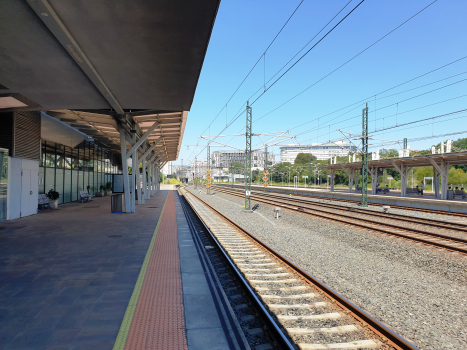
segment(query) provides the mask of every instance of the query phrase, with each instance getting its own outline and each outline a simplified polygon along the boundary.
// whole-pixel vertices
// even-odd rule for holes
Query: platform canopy
[[[380,171],[387,168],[395,168],[401,177],[401,196],[405,197],[407,193],[407,179],[410,170],[415,167],[433,167],[433,182],[435,189],[435,196],[443,199],[447,199],[449,167],[453,165],[467,164],[467,152],[452,152],[454,153],[433,154],[399,158],[392,158],[368,161],[368,171],[372,182],[371,193],[375,195]],[[331,191],[334,191],[335,170],[342,170],[349,176],[349,192],[352,192],[353,184],[357,185],[362,166],[361,162],[348,163],[332,164],[321,167],[330,173],[331,185]]]
[[[418,167],[433,166],[433,162],[437,164],[443,162],[449,163],[451,165],[467,164],[467,152],[452,152],[454,153],[435,154],[398,158],[392,158],[376,160],[372,160],[368,162],[369,168],[395,168],[394,164],[398,165],[402,164],[411,167]],[[342,163],[322,166],[323,169],[329,170],[333,169],[337,170],[345,168],[346,169],[362,169],[362,162],[355,162],[353,163]]]
[[[0,0],[0,112],[23,110],[41,110],[96,139],[100,143],[116,150],[120,150],[117,132],[123,128],[128,135],[135,134],[140,138],[151,123],[159,121],[159,125],[145,142],[146,148],[150,148],[151,140],[162,139],[168,161],[176,159],[182,138],[187,116],[191,106],[217,12],[220,0],[190,1],[106,0],[80,0],[72,1],[50,0]]]

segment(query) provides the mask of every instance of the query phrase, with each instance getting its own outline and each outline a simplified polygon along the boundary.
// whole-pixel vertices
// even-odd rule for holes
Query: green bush
[[[46,195],[50,200],[55,200],[59,199],[60,195],[59,192],[56,191],[52,189],[50,189]]]

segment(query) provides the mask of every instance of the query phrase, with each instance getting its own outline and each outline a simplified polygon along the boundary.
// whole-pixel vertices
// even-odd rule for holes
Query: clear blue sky
[[[342,139],[342,135],[337,129],[361,133],[361,111],[364,106],[363,100],[368,101],[370,134],[382,139],[395,140],[420,138],[467,130],[467,112],[383,131],[374,131],[391,126],[467,109],[467,79],[467,58],[385,93],[381,92],[467,55],[465,36],[467,32],[467,0],[439,0],[367,51],[284,106],[278,107],[338,67],[428,5],[433,0],[366,0],[356,10],[269,90],[253,104],[253,133],[264,133],[290,130],[290,136],[298,135],[295,143],[306,144]],[[266,54],[265,64],[261,61],[225,108],[225,104],[300,2],[296,0],[222,0],[186,127],[178,164],[184,159],[184,165],[197,154],[200,159],[206,158],[206,151],[187,149],[186,145],[197,144],[199,135],[218,135],[241,110],[241,116],[222,134],[236,134],[244,131],[245,117],[244,106],[247,99],[263,86],[265,76],[267,81],[287,62],[333,17],[347,4],[349,0],[317,1],[305,0]],[[412,149],[424,149],[449,138],[467,137],[463,134],[409,142]],[[341,13],[294,61],[305,52],[360,1],[353,0]],[[245,148],[245,137],[217,139],[239,148]],[[274,146],[273,151],[279,160],[279,148]],[[373,149],[381,147],[379,142],[373,142]],[[260,141],[257,137],[252,144],[257,146]]]

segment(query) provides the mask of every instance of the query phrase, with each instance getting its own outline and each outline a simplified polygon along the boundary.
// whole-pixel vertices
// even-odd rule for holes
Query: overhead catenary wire
[[[426,105],[419,107],[400,113],[401,114],[412,112],[416,110],[417,110],[435,105],[446,102],[461,98],[467,96],[467,94],[463,95],[461,95],[456,97],[441,101]],[[361,126],[361,123],[356,123],[358,124],[348,125],[341,128],[351,128]],[[379,119],[379,120],[390,117],[395,115],[391,115],[389,116],[383,117]],[[302,142],[312,141],[315,137],[314,137]],[[341,122],[337,122],[330,125],[335,125],[343,122],[342,120]],[[350,120],[355,118],[353,117],[343,121],[348,121]],[[313,129],[309,132],[314,131]],[[395,124],[398,125],[402,125],[400,124]],[[318,139],[319,136],[316,137]]]
[[[388,36],[417,16],[429,7],[434,4],[437,0],[435,0],[405,21],[389,32],[357,54],[329,73],[317,81],[288,100],[264,115],[253,122],[255,122],[263,118],[277,110],[290,102],[311,88],[343,67],[365,52],[369,49]],[[423,76],[423,75],[420,76],[389,89],[380,93],[383,93],[414,80],[419,78]],[[447,65],[452,64],[460,60],[467,58],[467,56],[462,58]],[[364,99],[359,103],[367,100],[373,96],[372,94],[371,96]],[[425,73],[424,75],[429,74],[435,71]],[[437,68],[439,69],[444,68],[444,66]]]
[[[278,81],[287,73],[303,58],[315,47],[329,34],[340,24],[357,8],[366,0],[361,0],[359,4],[358,4],[332,28],[316,43],[290,67],[277,79],[266,89],[264,89],[264,92],[249,105],[251,106],[262,96],[266,93],[269,89],[273,85]],[[228,127],[234,123],[241,115],[241,113],[235,116],[231,121],[228,126],[221,131],[222,132]],[[339,12],[339,14],[342,10],[342,8]],[[332,18],[334,19],[337,15]],[[347,5],[343,7],[345,8]],[[324,29],[327,25],[323,28]]]
[[[263,95],[283,77],[299,62],[306,56],[323,40],[348,17],[352,13],[366,0],[362,0],[333,27],[317,42],[307,51],[297,60],[281,75],[271,84],[269,85],[267,89],[250,104],[250,106],[253,106],[256,101],[260,99]]]
[[[279,109],[293,100],[329,76],[349,63],[369,49],[417,16],[436,2],[438,0],[435,0],[416,13],[396,27],[351,58],[335,69],[302,91],[280,105],[259,118],[255,119],[254,123],[264,118]],[[467,58],[467,55],[458,59],[408,80],[378,93],[376,95],[379,95],[392,90],[440,70]],[[376,94],[374,94],[359,101],[342,108],[299,125],[290,129],[291,130],[313,122],[315,121],[343,110],[366,101]],[[238,119],[241,115],[237,115],[233,120],[234,121]],[[243,127],[240,132],[245,128]]]
[[[305,0],[301,0],[301,1],[290,16],[270,43],[247,74],[238,86],[219,112],[209,125],[210,126],[218,117],[223,110],[223,109],[227,107],[228,104],[236,94],[241,87],[256,67],[266,53],[275,41],[286,26],[297,11],[304,1]],[[203,134],[207,129],[207,128],[202,132]]]
[[[319,35],[343,10],[354,0],[350,0],[325,24],[307,43],[285,64],[266,82],[263,84],[265,85],[268,83],[276,76],[297,56]],[[255,93],[248,98],[248,100],[250,100],[261,90],[261,86]]]
[[[374,111],[377,111],[388,108],[392,106],[395,106],[403,102],[406,102],[413,99],[418,98],[425,95],[454,85],[462,82],[467,81],[467,79],[462,79],[462,80],[431,90],[415,96],[399,101],[396,102],[377,109]],[[327,126],[328,124],[327,123],[331,122],[346,114],[355,109],[359,107],[357,105],[357,107],[338,116],[333,118],[326,122],[323,126]],[[316,130],[316,127],[309,129],[300,133],[295,136],[298,136]],[[360,117],[360,115],[356,115],[342,121],[339,122],[341,122]]]

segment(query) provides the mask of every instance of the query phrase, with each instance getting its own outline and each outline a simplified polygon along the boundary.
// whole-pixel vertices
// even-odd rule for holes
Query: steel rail
[[[461,217],[467,217],[467,213],[463,213],[453,212],[445,210],[439,210],[420,208],[409,207],[397,205],[393,205],[392,208],[411,211],[416,211],[421,212],[432,213],[440,215],[447,215]],[[316,199],[324,199],[343,202],[356,203],[361,203],[356,200],[346,199],[342,199],[325,197],[312,195],[294,194],[295,196],[306,197],[312,197]],[[268,191],[270,194],[272,192],[281,194],[286,192],[280,192],[269,187]],[[378,206],[382,206],[385,204],[376,203],[372,202],[371,205]],[[226,187],[228,186],[219,184],[215,186]],[[297,189],[305,189],[303,186]],[[236,188],[238,187],[233,187]]]
[[[275,332],[278,334],[280,342],[290,350],[295,350],[295,346],[291,343],[287,336],[283,333],[280,327],[277,323],[272,317],[259,298],[253,290],[230,257],[221,244],[202,219],[198,213],[189,201],[190,200],[185,200],[185,203],[189,205],[189,206],[193,212],[197,217],[211,237],[220,251],[224,257],[228,262],[230,266],[234,271],[239,280],[241,281],[244,288],[248,291],[249,295],[256,303],[263,315],[266,320]],[[180,192],[184,197],[183,191],[181,189]],[[204,201],[200,200],[203,204],[207,204]]]
[[[389,226],[410,233],[410,232],[427,236],[431,236],[436,238],[441,239],[455,243],[467,244],[467,240],[460,238],[448,236],[426,231],[387,223],[381,223],[375,220],[360,218],[355,218],[349,215],[338,214],[320,209],[304,207],[300,207],[300,205],[291,204],[289,203],[285,204],[278,201],[269,201],[265,199],[258,199],[256,194],[254,195],[256,201],[266,204],[271,205],[275,204],[300,213],[316,216],[324,219],[331,220],[364,228],[400,237],[454,251],[467,254],[467,245],[464,247],[459,247],[434,241],[427,239],[412,236],[399,232],[387,229],[380,226]],[[339,217],[345,217],[354,220],[352,223]],[[373,225],[365,224],[365,222],[371,223]],[[314,211],[316,212],[308,212],[304,210]],[[327,215],[319,214],[321,213],[326,213]],[[238,194],[233,195],[238,196]]]
[[[353,303],[333,289],[300,267],[249,232],[241,226],[231,220],[200,198],[196,196],[196,198],[222,218],[245,234],[269,252],[275,257],[281,261],[307,281],[307,282],[321,290],[327,297],[333,301],[343,309],[350,311],[353,317],[364,324],[367,324],[371,330],[384,340],[386,340],[398,350],[421,350],[405,339]]]
[[[303,199],[293,198],[293,201],[302,204],[308,204],[316,206],[330,208],[334,210],[338,210],[345,211],[349,210],[364,215],[370,215],[384,218],[397,220],[402,219],[406,221],[427,226],[431,226],[467,232],[467,224],[451,223],[442,220],[427,218],[417,218],[395,213],[381,213],[358,208],[350,207],[344,207],[333,204],[315,202]],[[264,196],[265,197],[288,200],[292,200],[292,198],[279,196],[280,195],[258,192],[252,194]],[[230,192],[234,193],[237,191],[220,187],[224,193]]]

